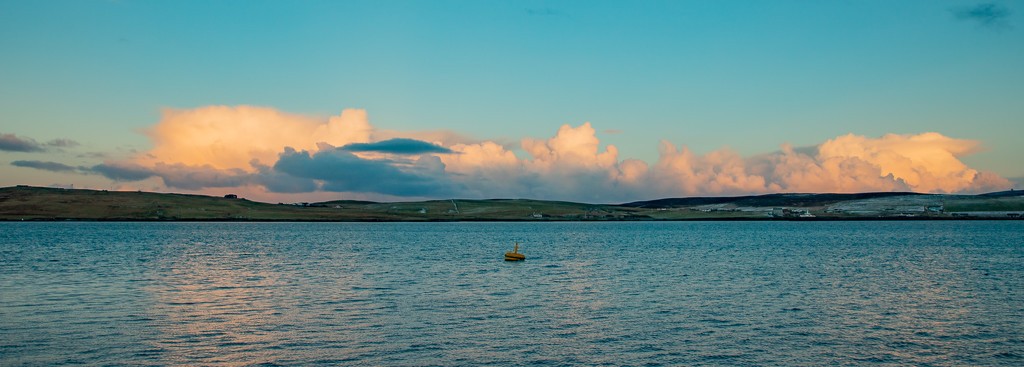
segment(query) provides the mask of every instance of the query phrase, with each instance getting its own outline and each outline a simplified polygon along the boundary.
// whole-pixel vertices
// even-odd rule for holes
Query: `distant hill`
[[[978,195],[941,195],[900,192],[894,193],[821,194],[774,194],[754,196],[671,198],[614,205],[519,199],[464,200],[455,199],[414,202],[380,202],[345,200],[314,203],[272,204],[233,198],[185,194],[69,189],[18,186],[0,188],[0,220],[195,221],[509,221],[692,220],[823,220],[878,219],[1019,219],[1024,212],[1024,196],[1017,190]]]
[[[994,192],[992,193],[982,194],[982,196],[991,197],[1007,197],[1020,196],[1024,196],[1024,191],[1018,190],[1007,190],[1009,191]]]
[[[793,206],[801,207],[810,206],[817,206],[845,201],[869,199],[896,196],[927,195],[910,192],[877,192],[873,193],[839,194],[803,194],[799,193],[789,194],[771,194],[755,196],[717,197],[668,198],[655,200],[634,202],[620,205],[625,207],[648,208],[670,208],[696,206],[714,204],[734,204],[738,206],[757,207],[770,207]]]

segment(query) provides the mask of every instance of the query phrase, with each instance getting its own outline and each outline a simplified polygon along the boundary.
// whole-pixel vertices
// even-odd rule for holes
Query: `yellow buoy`
[[[517,253],[518,249],[518,243],[516,240],[514,252],[510,253],[505,253],[505,261],[520,261],[525,260],[525,256],[521,254]]]

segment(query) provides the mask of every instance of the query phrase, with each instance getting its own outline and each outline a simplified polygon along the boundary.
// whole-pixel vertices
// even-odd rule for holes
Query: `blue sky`
[[[530,156],[517,144],[523,137],[550,137],[561,126],[591,123],[601,144],[617,146],[620,159],[635,158],[652,164],[659,159],[658,144],[663,139],[701,154],[727,147],[746,157],[779,150],[782,143],[812,147],[848,133],[877,139],[885,134],[938,133],[951,138],[975,140],[988,150],[960,158],[972,169],[990,171],[1007,178],[1022,177],[1024,122],[1024,28],[1022,2],[929,1],[729,2],[690,1],[648,2],[322,1],[0,1],[0,133],[42,142],[67,138],[81,145],[37,154],[3,151],[0,186],[77,181],[68,174],[9,166],[7,162],[27,159],[87,167],[105,160],[127,159],[154,146],[141,131],[161,122],[163,108],[186,109],[248,105],[326,119],[348,108],[364,109],[375,128],[399,131],[449,130],[473,139],[501,142],[522,159]],[[94,186],[107,185],[100,177],[80,177]]]

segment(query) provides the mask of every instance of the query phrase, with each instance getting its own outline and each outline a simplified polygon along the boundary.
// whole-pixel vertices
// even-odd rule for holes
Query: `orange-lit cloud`
[[[982,150],[978,141],[950,138],[934,132],[908,136],[889,134],[877,139],[871,139],[851,134],[832,139],[819,146],[819,160],[860,159],[878,168],[882,176],[892,175],[903,180],[910,187],[916,191],[927,192],[955,192],[970,188],[974,184],[979,172],[966,166],[958,158],[976,153]]]
[[[270,108],[247,106],[210,106],[188,110],[164,109],[162,121],[144,132],[153,142],[154,148],[137,159],[136,163],[148,165],[160,162],[190,165],[207,165],[220,169],[250,169],[250,162],[254,159],[266,163],[273,163],[285,146],[299,149],[315,149],[318,142],[324,142],[338,146],[350,143],[369,142],[373,131],[364,110],[346,109],[338,116],[333,116],[325,121],[306,116],[284,113]]]
[[[518,197],[596,202],[619,202],[676,196],[735,195],[783,192],[831,192],[910,191],[943,193],[994,191],[1013,187],[1008,180],[989,172],[982,172],[968,167],[959,159],[982,150],[978,141],[950,138],[937,133],[910,135],[889,134],[875,139],[851,134],[830,139],[814,147],[798,149],[783,143],[780,151],[747,157],[727,148],[700,154],[667,141],[659,143],[660,158],[654,163],[620,157],[614,145],[602,146],[589,122],[575,127],[563,124],[551,138],[521,138],[522,157],[495,141],[473,141],[449,131],[407,132],[378,130],[370,124],[365,111],[349,109],[336,116],[321,118],[284,113],[270,108],[213,106],[187,110],[165,110],[160,122],[144,132],[153,140],[154,148],[127,162],[110,162],[83,170],[124,181],[158,176],[171,189],[199,190],[222,188],[256,191],[262,195],[336,192],[343,197],[489,198]]]
[[[337,147],[355,143],[366,143],[397,138],[408,138],[444,145],[469,142],[469,140],[456,133],[444,130],[403,132],[376,129],[368,122],[366,110],[345,108],[340,115],[323,118],[280,112],[275,108],[244,106],[211,106],[185,110],[181,109],[163,109],[161,121],[142,132],[153,141],[153,149],[137,157],[133,162],[145,165],[152,165],[159,162],[201,166],[207,165],[219,169],[240,169],[252,171],[251,163],[254,159],[265,164],[273,164],[286,146],[299,150],[316,150],[321,142]]]

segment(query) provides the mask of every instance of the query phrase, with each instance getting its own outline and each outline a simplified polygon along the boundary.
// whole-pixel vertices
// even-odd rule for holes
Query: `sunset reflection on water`
[[[358,246],[332,246],[331,250],[347,249],[351,252],[327,251],[312,243],[306,245],[255,241],[226,240],[220,243],[192,242],[166,244],[156,264],[160,276],[147,291],[155,298],[149,314],[164,335],[151,344],[170,363],[214,363],[228,365],[247,365],[255,363],[276,363],[326,361],[359,352],[360,348],[347,348],[357,336],[350,331],[373,326],[373,320],[365,315],[382,307],[372,301],[372,289],[361,271],[353,271],[359,258]],[[308,262],[289,262],[290,251],[306,252]]]

